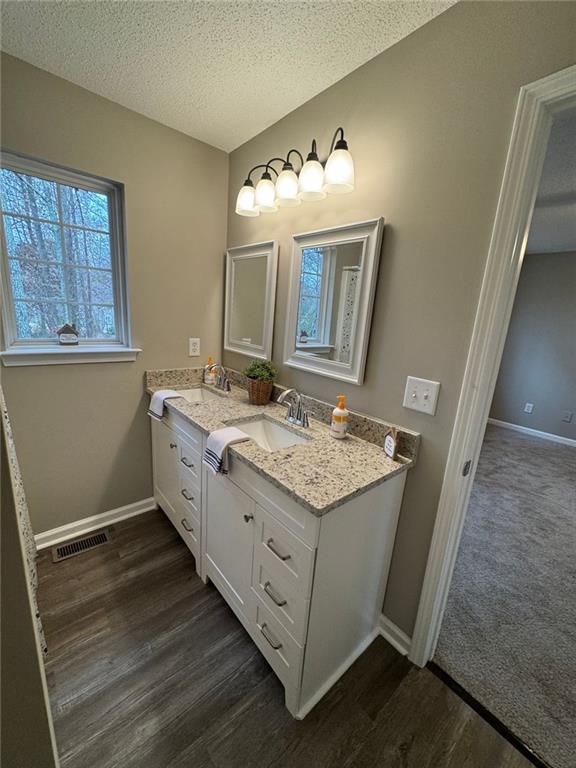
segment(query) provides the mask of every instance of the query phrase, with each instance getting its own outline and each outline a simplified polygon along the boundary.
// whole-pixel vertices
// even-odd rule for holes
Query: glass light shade
[[[244,185],[240,190],[237,197],[236,208],[236,212],[238,215],[250,217],[255,217],[259,215],[259,211],[255,208],[255,190],[253,186]]]
[[[300,204],[300,200],[298,196],[298,178],[296,174],[293,170],[283,170],[279,175],[276,184],[276,199],[279,206],[284,207],[292,207]]]
[[[255,203],[258,210],[263,213],[276,212],[278,208],[275,201],[275,185],[271,179],[262,178],[257,184],[255,194]]]
[[[353,191],[354,187],[354,165],[352,157],[349,151],[345,149],[336,149],[331,154],[326,164],[324,179],[324,191],[331,193],[345,193]]]
[[[308,201],[322,199],[326,197],[326,193],[323,189],[324,181],[324,170],[321,164],[318,160],[307,160],[300,171],[299,180],[299,199]]]

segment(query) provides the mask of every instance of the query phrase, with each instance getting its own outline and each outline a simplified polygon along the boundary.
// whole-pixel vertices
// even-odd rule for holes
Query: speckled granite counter
[[[286,408],[273,402],[263,406],[249,405],[247,391],[233,384],[231,393],[220,393],[213,387],[205,387],[218,393],[218,397],[202,403],[191,403],[179,398],[166,401],[167,408],[206,434],[223,427],[233,425],[239,421],[264,416],[308,439],[305,443],[268,453],[251,440],[232,446],[229,450],[232,457],[238,459],[286,493],[316,516],[321,516],[340,505],[411,467],[414,460],[399,456],[396,462],[386,457],[381,446],[350,435],[341,441],[330,437],[328,426],[314,418],[310,418],[310,427],[305,429],[290,425],[285,419]],[[149,378],[148,393],[161,388],[185,389],[200,385],[191,373],[184,381],[164,377],[161,382]]]

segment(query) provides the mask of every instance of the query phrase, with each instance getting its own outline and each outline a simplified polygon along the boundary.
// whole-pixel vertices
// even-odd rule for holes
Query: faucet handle
[[[309,418],[307,410],[303,410],[301,420],[301,426],[304,427],[309,427]]]

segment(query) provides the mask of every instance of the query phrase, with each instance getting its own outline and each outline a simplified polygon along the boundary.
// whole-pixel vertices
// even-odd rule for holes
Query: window
[[[107,352],[127,350],[129,345],[122,225],[122,186],[113,183],[11,155],[4,155],[0,175],[0,203],[2,227],[5,344],[4,363],[11,351],[21,356],[33,349],[41,349],[45,352]],[[65,324],[74,325],[79,335],[79,347],[65,349],[58,346],[57,330]]]
[[[298,314],[297,343],[302,344],[328,344],[330,333],[330,284],[333,279],[333,249],[329,247],[313,247],[303,249],[300,283],[300,292]]]

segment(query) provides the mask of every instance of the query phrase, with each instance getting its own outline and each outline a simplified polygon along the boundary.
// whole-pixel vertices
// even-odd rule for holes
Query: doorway
[[[521,89],[492,237],[444,479],[418,614],[409,656],[417,664],[424,665],[433,658],[440,631],[461,536],[498,374],[521,270],[523,264],[534,207],[550,133],[554,122],[560,120],[576,107],[576,67],[572,67]]]

